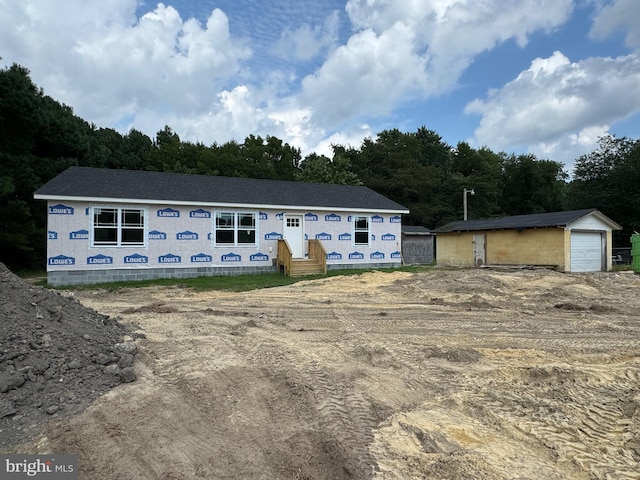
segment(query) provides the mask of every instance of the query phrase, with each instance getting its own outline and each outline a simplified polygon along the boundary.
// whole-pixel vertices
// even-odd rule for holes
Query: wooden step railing
[[[281,271],[284,275],[293,277],[322,274],[326,274],[326,251],[320,240],[308,240],[309,250],[308,258],[302,259],[296,259],[292,257],[292,253],[289,245],[286,240],[278,240],[278,255],[277,262]]]
[[[277,256],[277,260],[280,271],[286,276],[290,276],[292,259],[292,253],[290,248],[286,240],[282,239],[283,240],[278,240]]]

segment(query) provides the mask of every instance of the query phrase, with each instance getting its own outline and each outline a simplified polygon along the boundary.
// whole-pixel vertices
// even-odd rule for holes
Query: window
[[[93,245],[98,246],[137,246],[144,245],[145,219],[144,210],[140,209],[120,208],[111,208],[93,207],[93,222],[92,226],[93,234]]]
[[[354,239],[355,245],[369,245],[369,217],[363,216],[356,216],[354,220]]]
[[[216,245],[256,245],[256,213],[215,212],[214,238]]]

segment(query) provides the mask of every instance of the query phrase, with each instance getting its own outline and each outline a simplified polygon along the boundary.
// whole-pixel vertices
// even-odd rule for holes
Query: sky
[[[114,128],[124,134],[134,127],[153,138],[167,124],[185,141],[221,144],[231,140],[242,142],[248,135],[274,136],[301,149],[303,157],[312,152],[332,156],[331,144],[360,147],[363,139],[392,128],[411,133],[423,126],[438,133],[452,147],[463,141],[476,148],[485,146],[496,152],[527,153],[563,163],[569,173],[576,158],[597,148],[598,138],[608,134],[640,139],[640,0],[167,0],[163,3],[135,0],[0,0],[0,69],[16,63],[30,70],[32,81],[48,95],[73,108],[74,113],[99,127]]]

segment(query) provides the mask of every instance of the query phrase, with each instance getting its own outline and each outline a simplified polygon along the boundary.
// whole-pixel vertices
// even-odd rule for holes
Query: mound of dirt
[[[13,446],[37,434],[48,420],[67,418],[82,411],[96,398],[119,383],[135,381],[136,377],[132,367],[137,350],[134,341],[124,341],[127,331],[125,326],[82,305],[72,297],[63,296],[51,290],[31,285],[12,273],[0,262],[0,450],[7,451]]]

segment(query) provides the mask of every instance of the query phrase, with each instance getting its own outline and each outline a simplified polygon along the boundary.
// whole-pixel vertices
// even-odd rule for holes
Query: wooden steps
[[[326,274],[326,251],[322,244],[318,239],[308,240],[308,258],[293,258],[291,250],[286,240],[282,239],[278,241],[278,248],[277,263],[280,270],[285,276],[298,277],[314,275],[322,275]]]
[[[292,259],[290,266],[290,277],[299,277],[313,275],[320,275],[325,273],[324,266],[321,262],[316,259]]]

